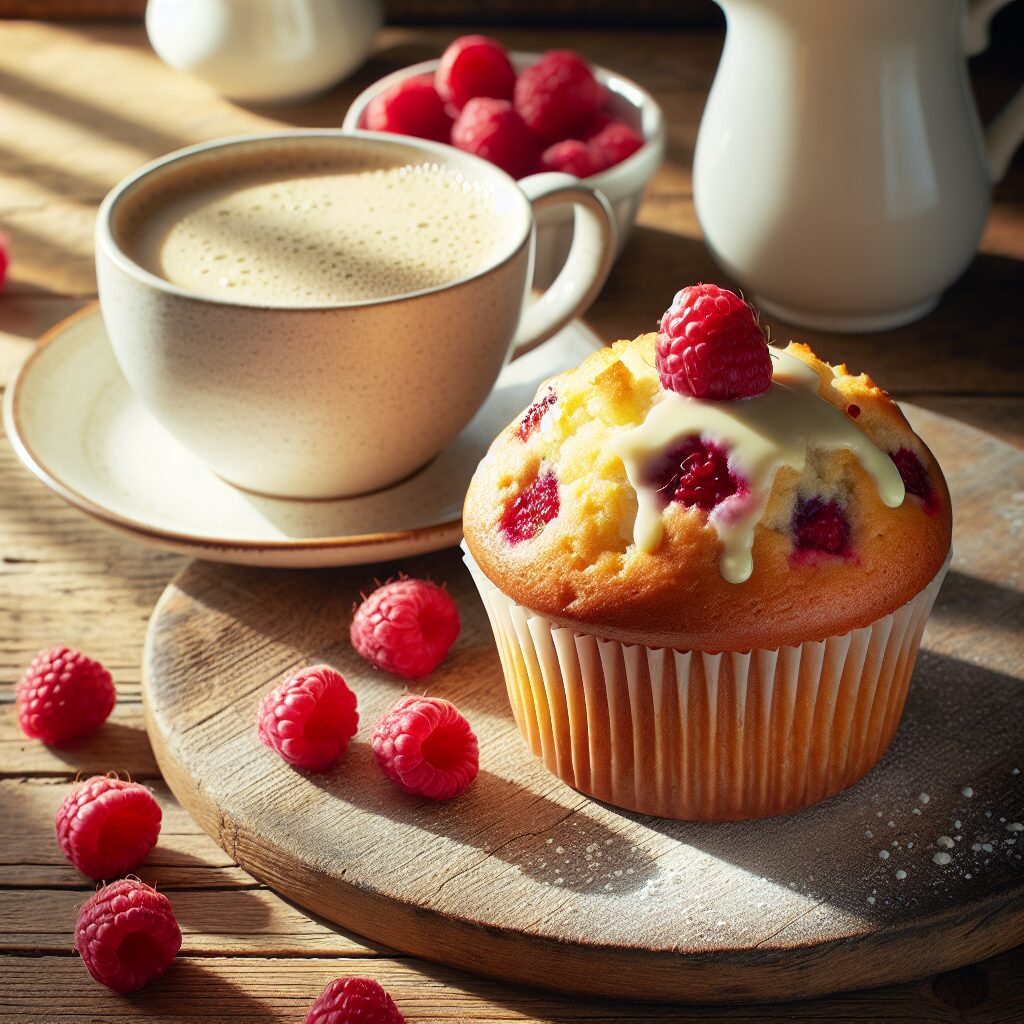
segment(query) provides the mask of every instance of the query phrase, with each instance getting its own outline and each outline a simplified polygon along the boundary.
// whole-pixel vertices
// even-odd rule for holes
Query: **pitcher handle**
[[[994,184],[1003,178],[1016,151],[1024,139],[1024,85],[985,128],[986,146],[990,177]],[[972,0],[967,12],[964,36],[964,46],[968,56],[977,55],[989,46],[989,24],[994,15],[1011,0]]]

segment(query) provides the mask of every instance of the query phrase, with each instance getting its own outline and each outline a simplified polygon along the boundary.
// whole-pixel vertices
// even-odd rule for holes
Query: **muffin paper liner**
[[[913,600],[869,625],[839,636],[793,646],[716,654],[624,643],[558,624],[512,601],[489,581],[466,550],[465,561],[481,595],[496,639],[514,717],[528,746],[558,778],[590,796],[636,812],[685,820],[732,820],[765,817],[798,810],[833,796],[862,777],[877,763],[898,727],[923,629],[949,565],[949,558],[931,582]]]

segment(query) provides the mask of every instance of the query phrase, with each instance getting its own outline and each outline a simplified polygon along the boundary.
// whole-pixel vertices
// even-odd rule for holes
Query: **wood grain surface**
[[[0,953],[0,1019],[19,1022],[88,1021],[297,1021],[328,980],[341,975],[371,975],[389,985],[408,1020],[595,1021],[968,1021],[989,1024],[1024,1020],[1024,946],[975,964],[906,984],[777,1006],[669,1007],[562,998],[488,981],[382,950],[285,902],[233,863],[163,788],[142,724],[139,665],[146,622],[159,595],[184,561],[106,531],[59,501],[19,467],[5,441],[0,440],[0,899],[20,901],[0,911],[0,932],[13,936]],[[0,23],[0,227],[11,239],[14,261],[0,305],[0,383],[46,330],[93,297],[92,218],[100,197],[128,170],[177,146],[256,128],[338,124],[350,99],[368,82],[411,61],[436,56],[459,29],[389,28],[379,36],[376,54],[354,78],[313,103],[265,111],[239,108],[159,64],[138,25]],[[1024,439],[1019,354],[1021,323],[1016,295],[1024,294],[1024,164],[1020,157],[999,187],[977,260],[934,313],[918,324],[871,338],[814,337],[822,353],[868,369],[890,391],[1019,447]],[[53,811],[78,771],[125,770],[156,785],[166,822],[163,837],[139,873],[177,900],[188,897],[184,950],[166,978],[134,997],[120,997],[90,982],[72,950],[75,910],[94,885],[62,861],[53,842]],[[571,46],[635,79],[655,93],[670,122],[668,154],[641,212],[641,224],[588,318],[607,339],[647,329],[681,281],[714,273],[701,242],[690,193],[689,168],[698,120],[721,46],[719,33],[490,29],[522,50]],[[103,660],[113,670],[120,701],[109,723],[95,736],[69,749],[50,750],[21,736],[11,708],[14,684],[35,651],[58,641],[72,644]],[[1020,548],[990,552],[1004,575],[948,580],[964,594],[957,617],[932,617],[929,641],[983,624],[965,662],[980,671],[1014,675],[1022,646]],[[989,117],[1019,83],[1019,40],[1002,32],[998,16],[991,50],[970,63],[979,106]],[[1000,471],[1007,493],[978,523],[962,523],[956,543],[983,546],[990,517],[1020,515],[1012,496],[1024,488],[1008,462]]]
[[[914,422],[945,468],[960,525],[988,520],[983,546],[957,536],[952,582],[939,601],[898,737],[877,769],[845,794],[805,812],[765,821],[715,824],[669,822],[621,812],[588,799],[555,780],[527,754],[511,716],[486,614],[456,550],[402,563],[410,574],[446,581],[462,613],[463,629],[458,646],[442,668],[413,689],[448,697],[466,712],[481,742],[481,776],[463,799],[442,804],[402,796],[376,771],[367,740],[372,725],[404,689],[401,681],[371,669],[348,645],[350,611],[386,566],[316,573],[257,571],[194,562],[171,584],[157,605],[147,636],[143,683],[149,733],[162,773],[179,800],[242,867],[311,910],[403,951],[512,980],[593,995],[721,1002],[801,997],[902,980],[967,963],[1024,939],[1024,702],[1024,661],[1017,653],[1000,669],[972,663],[985,648],[1001,649],[999,633],[973,618],[983,593],[997,606],[995,620],[1014,612],[1013,599],[987,594],[1009,582],[996,554],[1013,544],[1012,525],[988,514],[1002,495],[1001,469],[1021,474],[1024,454],[956,421],[915,409]],[[319,775],[294,771],[259,744],[255,730],[255,708],[274,680],[302,665],[326,661],[339,669],[359,696],[362,728],[342,765]]]

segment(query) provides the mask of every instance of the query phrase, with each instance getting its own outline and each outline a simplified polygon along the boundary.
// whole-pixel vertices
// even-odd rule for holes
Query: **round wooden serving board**
[[[149,732],[161,770],[180,801],[245,869],[309,910],[395,949],[498,977],[566,991],[630,998],[704,1002],[788,999],[900,981],[977,960],[1024,941],[1024,669],[1012,622],[1020,617],[1018,507],[1014,516],[1011,493],[1022,485],[1006,479],[1007,456],[1023,461],[1009,444],[958,422],[911,408],[911,417],[946,469],[957,510],[953,566],[929,625],[901,729],[879,767],[847,793],[800,814],[756,822],[697,824],[645,818],[596,803],[553,778],[526,750],[510,715],[496,652],[482,606],[455,549],[386,567],[297,572],[191,563],[165,591],[152,617],[145,650],[144,684]],[[436,804],[399,793],[374,766],[367,738],[376,719],[406,689],[401,681],[369,669],[348,644],[348,623],[359,594],[398,570],[447,582],[462,614],[463,631],[445,665],[415,688],[450,698],[466,713],[481,741],[481,774],[462,799]],[[338,667],[358,695],[361,726],[342,764],[322,775],[295,771],[258,743],[253,714],[262,695],[284,673],[321,660]]]

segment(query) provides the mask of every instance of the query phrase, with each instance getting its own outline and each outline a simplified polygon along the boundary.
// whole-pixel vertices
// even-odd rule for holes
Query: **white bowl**
[[[587,178],[587,182],[603,192],[614,210],[617,229],[616,257],[621,252],[634,223],[647,183],[662,160],[665,146],[665,130],[662,110],[650,94],[634,82],[603,67],[592,65],[595,76],[608,91],[610,114],[640,131],[645,140],[644,145],[627,159],[608,169]],[[540,210],[538,221],[534,282],[537,287],[547,287],[564,263],[572,240],[572,214],[565,208]],[[436,70],[440,60],[433,59],[405,67],[380,79],[368,87],[355,98],[345,116],[342,127],[346,131],[360,131],[366,107],[373,98],[397,82]],[[540,58],[541,54],[517,51],[509,54],[517,74]]]

